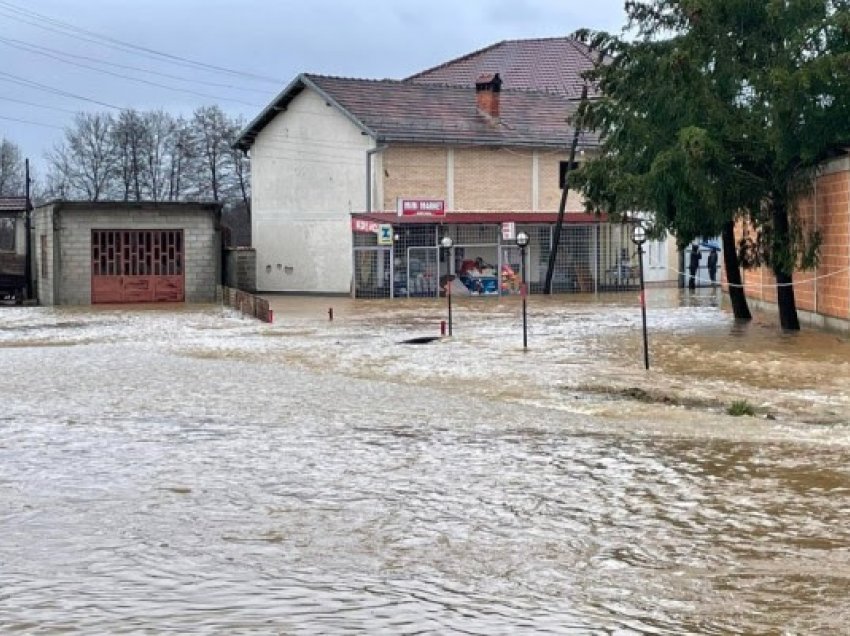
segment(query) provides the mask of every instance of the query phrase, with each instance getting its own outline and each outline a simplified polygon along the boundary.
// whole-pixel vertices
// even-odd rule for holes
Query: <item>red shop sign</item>
[[[399,198],[397,201],[397,211],[399,216],[445,216],[446,213],[444,200],[428,199],[403,199]]]
[[[380,224],[374,221],[362,219],[353,218],[351,222],[352,231],[356,233],[378,233],[380,228]]]

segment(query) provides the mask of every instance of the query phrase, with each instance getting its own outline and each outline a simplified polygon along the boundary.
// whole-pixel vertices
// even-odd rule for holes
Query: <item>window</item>
[[[12,216],[0,216],[0,251],[14,251],[16,244],[16,217]]]
[[[559,164],[559,188],[562,189],[564,188],[565,179],[567,170],[567,166],[570,166],[569,171],[572,172],[578,169],[580,163],[576,162],[562,161]]]

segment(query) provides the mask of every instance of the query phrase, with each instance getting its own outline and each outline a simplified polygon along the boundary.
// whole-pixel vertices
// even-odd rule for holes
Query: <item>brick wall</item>
[[[382,153],[376,171],[379,191],[383,191],[382,210],[395,210],[397,198],[434,198],[446,200],[448,208],[457,211],[532,211],[557,212],[561,195],[559,176],[560,163],[568,159],[567,153],[486,147],[455,148],[393,145]],[[582,199],[576,192],[570,192],[566,210],[571,211],[583,211]]]
[[[797,207],[797,218],[805,232],[817,228],[822,234],[819,266],[816,270],[798,271],[794,273],[794,287],[798,310],[830,318],[850,320],[850,213],[850,165],[846,159],[829,164],[817,179],[811,194],[800,201]],[[776,282],[771,270],[762,268],[744,272],[745,291],[749,298],[770,303],[776,303]],[[738,238],[751,230],[740,223],[736,231]]]
[[[396,210],[396,198],[432,198],[446,200],[450,199],[448,189],[448,151],[444,148],[392,146],[386,150],[381,158],[383,191],[383,210]]]
[[[527,211],[533,209],[533,183],[532,179],[533,163],[531,151],[491,148],[455,149],[455,194],[454,198],[456,210],[476,211]]]
[[[557,212],[561,197],[560,180],[560,163],[568,161],[569,157],[567,153],[553,153],[549,151],[542,151],[539,158],[539,176],[540,184],[539,207],[540,211],[551,212]],[[574,190],[570,190],[565,210],[573,212],[584,212],[583,198]]]

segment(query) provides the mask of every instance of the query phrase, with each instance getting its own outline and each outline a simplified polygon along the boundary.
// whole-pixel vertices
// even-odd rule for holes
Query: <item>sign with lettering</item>
[[[351,222],[352,231],[356,233],[378,233],[381,226],[382,225],[374,221],[363,219],[353,218]]]
[[[515,222],[502,222],[502,239],[505,241],[511,241],[515,240],[516,236],[516,226]]]
[[[377,241],[378,245],[393,245],[393,226],[389,224],[380,224],[378,231],[378,239]]]
[[[399,198],[397,201],[397,212],[399,216],[436,216],[443,217],[446,213],[444,200],[428,199],[407,199]]]

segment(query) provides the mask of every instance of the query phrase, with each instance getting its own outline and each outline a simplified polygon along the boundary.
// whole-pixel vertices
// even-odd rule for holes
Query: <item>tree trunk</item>
[[[777,300],[781,329],[797,331],[801,329],[796,309],[795,295],[793,286],[792,272],[786,271],[786,265],[791,259],[779,256],[789,251],[789,225],[787,205],[781,200],[774,200],[772,212],[775,237],[773,248],[774,253],[773,262],[773,269],[777,286]]]
[[[734,318],[739,321],[749,321],[753,319],[750,311],[742,283],[742,279],[735,241],[734,230],[734,223],[730,220],[722,227],[722,245],[725,271]]]

